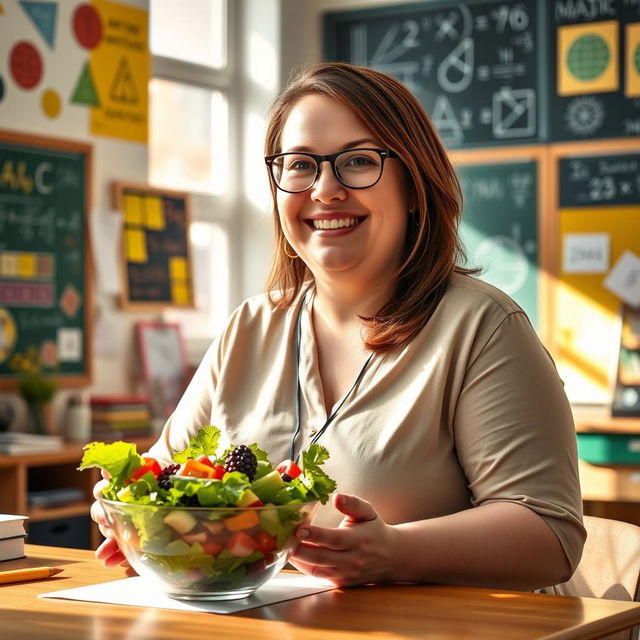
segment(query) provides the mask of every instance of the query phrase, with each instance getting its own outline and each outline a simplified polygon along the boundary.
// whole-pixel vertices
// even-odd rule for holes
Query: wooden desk
[[[403,585],[364,587],[330,591],[232,615],[222,615],[37,598],[40,593],[124,578],[123,569],[104,569],[91,551],[27,545],[28,558],[1,563],[0,570],[30,566],[58,566],[64,568],[64,573],[51,579],[0,586],[0,636],[8,638],[63,640],[137,640],[195,638],[227,638],[231,640],[286,640],[301,638],[305,640],[346,640],[354,638],[437,638],[441,640],[494,640],[504,638],[511,640],[545,640],[594,639],[640,623],[640,604],[584,598],[574,598],[475,588]]]

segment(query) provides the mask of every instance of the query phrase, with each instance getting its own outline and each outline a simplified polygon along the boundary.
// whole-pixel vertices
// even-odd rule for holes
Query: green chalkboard
[[[0,386],[7,388],[14,386],[21,372],[38,369],[56,378],[60,385],[78,385],[90,382],[91,334],[88,314],[90,309],[89,264],[87,233],[91,147],[67,141],[30,137],[0,131]]]
[[[572,207],[625,205],[632,206],[640,203],[640,153],[620,153],[604,155],[564,157],[559,159],[559,204],[561,208]]]
[[[489,163],[473,165],[461,165],[457,168],[463,191],[464,205],[460,234],[467,252],[468,265],[484,269],[479,277],[505,291],[522,307],[529,317],[534,328],[539,329],[538,278],[539,265],[538,232],[537,161]]]
[[[521,144],[545,139],[544,109],[546,68],[541,61],[546,46],[539,46],[544,20],[545,3],[537,0],[437,0],[433,1],[327,13],[324,20],[325,59],[370,66],[393,75],[413,91],[423,104],[448,147],[454,149],[492,145]]]
[[[549,85],[549,132],[551,140],[579,140],[623,137],[640,135],[640,3],[636,0],[614,0],[582,2],[563,0],[548,0]]]

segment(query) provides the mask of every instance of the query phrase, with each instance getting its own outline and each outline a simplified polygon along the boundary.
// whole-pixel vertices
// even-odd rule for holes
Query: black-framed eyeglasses
[[[344,186],[351,189],[365,189],[373,186],[380,180],[384,165],[384,161],[388,158],[398,158],[397,154],[389,149],[363,148],[356,148],[325,155],[297,152],[289,152],[266,156],[265,161],[269,168],[274,182],[279,189],[288,193],[299,193],[310,189],[316,182],[320,174],[320,167],[323,162],[329,162],[336,178]]]

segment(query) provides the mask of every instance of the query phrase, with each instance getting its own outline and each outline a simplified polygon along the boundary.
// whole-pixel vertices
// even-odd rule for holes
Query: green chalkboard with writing
[[[458,165],[457,170],[463,191],[464,205],[460,234],[467,252],[468,264],[483,269],[479,277],[505,291],[525,310],[534,328],[539,329],[538,290],[539,252],[538,228],[537,161],[523,161]]]
[[[90,299],[87,221],[91,151],[90,146],[63,140],[31,137],[0,131],[0,387],[13,387],[22,372],[39,370],[56,378],[60,385],[87,384],[90,380],[90,354],[91,334],[89,320]]]
[[[393,75],[415,93],[427,111],[447,146],[452,149],[497,145],[515,145],[544,140],[546,133],[545,110],[546,68],[542,61],[547,43],[540,46],[545,4],[540,0],[435,0],[325,13],[324,19],[324,53],[326,59],[369,66]]]

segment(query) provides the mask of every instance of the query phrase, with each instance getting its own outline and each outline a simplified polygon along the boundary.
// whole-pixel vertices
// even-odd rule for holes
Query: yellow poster
[[[620,339],[619,314],[621,303],[619,298],[602,285],[607,273],[569,273],[562,271],[556,287],[555,314],[556,335],[558,350],[557,364],[562,377],[572,394],[582,399],[591,398],[593,402],[607,402],[610,392]],[[610,246],[609,271],[626,249],[640,254],[640,208],[636,206],[612,206],[608,207],[571,208],[561,209],[559,213],[561,239],[567,234],[604,234],[609,237]],[[563,265],[562,242],[559,242],[558,264]]]
[[[571,25],[558,27],[557,92],[559,96],[564,96],[615,91],[619,89],[618,76],[618,26],[618,21],[606,21],[589,24]]]
[[[91,134],[119,138],[146,144],[148,124],[148,90],[150,59],[148,37],[148,12],[143,10],[103,0],[92,0],[92,4],[100,15],[104,31],[102,39],[97,47],[90,52],[90,64],[97,93],[100,97],[100,105],[91,109]]]
[[[626,97],[636,97],[640,96],[640,23],[628,24],[626,28],[626,62],[625,85],[625,93]]]

